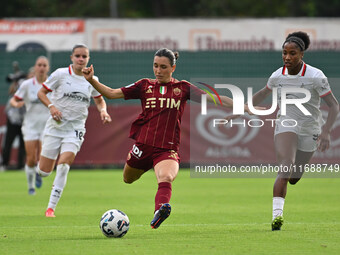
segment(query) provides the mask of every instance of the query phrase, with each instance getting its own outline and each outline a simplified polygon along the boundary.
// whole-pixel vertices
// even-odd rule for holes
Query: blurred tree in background
[[[237,18],[252,17],[340,17],[340,0],[302,0],[298,1],[294,0],[260,0],[256,1],[250,0],[94,0],[75,0],[71,1],[67,0],[6,0],[3,4],[0,13],[0,18],[17,17],[79,17],[83,18],[92,17],[147,18],[170,17],[233,17]]]
[[[9,17],[85,17],[110,17],[110,10],[109,6],[110,0],[75,0],[71,1],[67,0],[6,0],[2,5],[0,9],[0,17],[4,18]]]

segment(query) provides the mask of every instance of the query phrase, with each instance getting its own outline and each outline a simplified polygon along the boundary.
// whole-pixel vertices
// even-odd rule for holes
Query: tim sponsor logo
[[[157,98],[153,97],[151,98],[147,98],[145,108],[157,108],[155,107],[164,108],[171,108],[169,109],[175,108],[178,110],[179,110],[181,102],[181,100],[179,99],[177,100],[173,98]]]

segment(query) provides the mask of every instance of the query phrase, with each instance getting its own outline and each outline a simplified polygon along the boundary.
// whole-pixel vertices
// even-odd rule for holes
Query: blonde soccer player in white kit
[[[72,64],[68,67],[58,69],[50,75],[38,93],[38,97],[49,110],[50,116],[46,124],[39,164],[37,168],[38,173],[43,177],[49,176],[53,170],[58,156],[59,156],[56,171],[56,176],[54,180],[49,202],[45,215],[47,217],[55,217],[54,211],[65,187],[68,173],[77,153],[80,149],[84,139],[85,131],[85,122],[87,118],[91,97],[93,98],[104,124],[111,122],[111,118],[107,111],[107,107],[105,101],[99,92],[97,92],[83,76],[82,69],[87,66],[89,59],[89,49],[84,44],[78,44],[73,47],[71,57]],[[51,92],[50,100],[46,95]]]
[[[310,92],[311,96],[310,100],[302,105],[312,114],[306,116],[296,105],[288,104],[285,116],[281,115],[281,108],[277,118],[274,137],[275,150],[278,164],[292,171],[286,172],[283,171],[278,173],[273,189],[272,230],[280,230],[283,223],[283,210],[287,189],[287,183],[296,184],[300,179],[304,171],[304,166],[308,164],[314,153],[318,149],[322,151],[328,150],[330,143],[330,134],[339,110],[339,106],[338,102],[331,91],[327,78],[322,71],[303,62],[304,51],[308,49],[310,42],[309,36],[304,32],[296,32],[288,35],[282,47],[282,55],[284,66],[280,68],[272,74],[268,81],[267,85],[253,96],[253,105],[258,105],[271,93],[273,88],[277,88],[279,100],[281,102],[281,92],[282,88],[302,88],[306,89]],[[320,97],[324,100],[328,107],[328,114],[326,122],[322,119],[320,108]],[[302,98],[306,96],[302,93],[288,93],[285,98]]]
[[[10,104],[14,107],[19,107],[26,106],[26,111],[22,127],[22,130],[26,153],[26,159],[25,170],[27,179],[29,195],[35,195],[35,187],[40,188],[42,184],[42,181],[40,176],[36,174],[36,166],[41,148],[41,142],[44,129],[47,120],[49,116],[49,111],[41,102],[38,98],[37,94],[42,86],[42,84],[47,78],[49,70],[49,60],[44,56],[40,56],[35,61],[33,77],[24,81],[11,99]]]

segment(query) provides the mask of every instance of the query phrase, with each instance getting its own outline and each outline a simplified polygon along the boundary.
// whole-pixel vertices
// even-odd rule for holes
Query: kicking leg
[[[123,174],[123,176],[124,182],[130,184],[139,179],[146,171],[142,169],[139,169],[131,167],[126,163],[124,167]]]
[[[178,162],[174,160],[169,159],[158,162],[154,167],[157,180],[158,184],[158,190],[155,197],[155,214],[153,219],[151,222],[151,227],[155,229],[159,227],[162,222],[169,216],[171,211],[171,207],[169,203],[171,198],[172,188],[172,183],[178,174],[179,166]]]

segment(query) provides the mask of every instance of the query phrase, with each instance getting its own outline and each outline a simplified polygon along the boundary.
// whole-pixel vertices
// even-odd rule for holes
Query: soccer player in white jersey
[[[297,106],[288,104],[285,116],[281,115],[280,109],[276,123],[274,138],[276,157],[279,164],[291,170],[289,173],[279,172],[273,187],[273,199],[272,230],[280,230],[283,223],[283,210],[287,189],[287,183],[296,184],[300,179],[304,171],[304,165],[308,164],[314,153],[318,149],[323,152],[329,148],[330,142],[330,134],[339,110],[339,105],[331,90],[326,77],[322,71],[303,62],[304,51],[308,49],[310,42],[309,36],[304,32],[295,32],[288,35],[282,46],[282,55],[284,66],[280,68],[271,75],[267,85],[253,96],[253,104],[258,105],[270,94],[273,88],[277,88],[278,92],[279,102],[281,99],[281,89],[286,87],[301,88],[307,89],[311,94],[311,99],[303,105],[312,115],[305,115]],[[320,97],[324,100],[328,107],[328,114],[326,122],[322,119],[320,108]],[[302,93],[291,93],[286,95],[286,98],[302,98],[306,96]],[[296,125],[282,125],[284,119],[292,119]]]
[[[91,97],[93,98],[104,124],[111,122],[111,118],[107,111],[106,103],[101,94],[94,89],[83,76],[82,69],[87,66],[89,59],[89,49],[84,44],[78,44],[73,47],[71,57],[72,64],[68,67],[58,69],[50,75],[38,93],[38,97],[49,110],[50,116],[46,124],[39,164],[37,168],[38,173],[43,177],[49,176],[53,170],[58,156],[59,158],[57,165],[55,177],[47,209],[45,213],[45,217],[55,217],[54,211],[65,187],[69,170],[72,163],[83,142],[85,133],[85,122],[87,118]],[[51,92],[50,100],[46,95]]]
[[[37,94],[42,86],[42,84],[47,78],[49,70],[49,60],[44,56],[39,56],[36,61],[34,67],[33,77],[24,81],[11,99],[10,104],[14,107],[18,107],[26,106],[26,111],[22,127],[23,138],[25,143],[26,157],[25,171],[27,176],[28,190],[29,195],[35,195],[35,187],[40,188],[42,184],[42,181],[40,176],[36,174],[36,166],[41,148],[41,141],[44,128],[49,115],[48,109],[44,106],[38,98]]]

